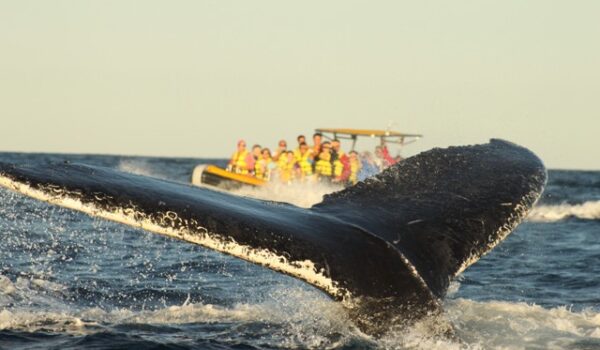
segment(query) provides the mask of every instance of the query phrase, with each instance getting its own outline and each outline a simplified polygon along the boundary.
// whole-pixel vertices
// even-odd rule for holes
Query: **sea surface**
[[[550,170],[547,188],[541,200],[525,222],[493,251],[467,270],[452,286],[444,304],[445,316],[454,326],[457,335],[451,339],[437,337],[418,327],[391,333],[379,339],[370,338],[354,328],[339,305],[311,286],[261,267],[207,249],[36,201],[0,188],[0,349],[306,349],[600,349],[600,172]],[[0,161],[39,164],[51,161],[71,161],[112,167],[124,171],[187,183],[194,165],[202,163],[223,164],[223,160],[107,156],[0,153]],[[323,194],[334,189],[275,186],[262,190],[249,190],[238,194],[291,202],[304,207],[319,202]]]

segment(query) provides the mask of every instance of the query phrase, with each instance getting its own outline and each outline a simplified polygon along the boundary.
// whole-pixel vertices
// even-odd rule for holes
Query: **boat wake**
[[[556,222],[571,218],[583,220],[600,220],[600,201],[588,201],[581,204],[571,204],[547,205],[539,205],[533,208],[528,217],[528,221],[541,222]]]

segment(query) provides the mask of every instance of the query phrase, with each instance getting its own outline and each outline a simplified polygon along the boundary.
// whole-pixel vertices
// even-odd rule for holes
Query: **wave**
[[[518,302],[492,301],[479,302],[465,299],[456,299],[446,302],[446,313],[451,322],[455,325],[458,337],[472,348],[493,349],[518,349],[529,348],[550,349],[583,348],[600,348],[600,314],[598,310],[586,309],[576,312],[564,306],[547,309],[538,305]]]
[[[23,331],[29,333],[50,332],[79,336],[103,333],[154,329],[158,333],[188,332],[199,324],[213,325],[214,328],[194,328],[200,337],[207,338],[214,336],[238,339],[244,343],[272,347],[301,348],[334,348],[345,347],[397,349],[515,349],[530,348],[558,349],[571,348],[595,348],[600,346],[600,312],[588,309],[576,312],[564,307],[549,308],[523,303],[492,301],[481,302],[464,299],[446,301],[444,319],[449,319],[454,326],[456,336],[451,339],[431,335],[431,324],[418,324],[411,328],[394,331],[379,339],[373,339],[362,334],[351,326],[343,311],[333,302],[314,297],[314,293],[303,294],[296,289],[282,292],[281,296],[289,300],[277,300],[254,304],[239,304],[228,307],[206,304],[188,303],[152,311],[134,311],[126,309],[117,309],[110,311],[94,308],[76,311],[14,310],[5,309],[0,312],[0,330]],[[253,340],[239,335],[247,327],[251,329]]]
[[[596,220],[600,219],[600,201],[588,201],[581,204],[572,204],[544,205],[536,206],[528,216],[528,221],[541,222],[554,222],[563,220],[569,218],[575,218],[583,220]]]
[[[163,307],[151,310],[135,310],[127,308],[104,309],[99,307],[81,307],[68,303],[40,307],[26,303],[0,308],[0,340],[2,331],[13,331],[34,334],[54,333],[75,336],[88,336],[96,334],[111,334],[123,332],[141,337],[147,336],[147,330],[152,329],[155,337],[168,337],[172,334],[193,334],[200,339],[211,339],[216,337],[230,340],[234,343],[249,343],[257,347],[278,348],[282,346],[286,348],[335,348],[357,337],[362,339],[339,304],[332,301],[320,293],[302,288],[280,286],[271,291],[265,300],[248,303],[239,303],[227,306],[199,302],[193,303],[186,300],[183,304]],[[13,287],[7,290],[14,294]],[[332,334],[336,334],[335,339],[330,338]]]
[[[161,339],[177,334],[192,334],[199,339],[211,339],[215,337],[251,347],[405,349],[513,349],[532,348],[554,349],[575,348],[600,348],[600,310],[590,308],[576,311],[564,306],[549,308],[527,303],[502,301],[476,301],[460,298],[445,300],[443,318],[426,319],[407,329],[396,329],[379,339],[368,337],[356,329],[341,306],[317,291],[296,286],[275,286],[260,300],[225,306],[187,300],[179,305],[166,306],[151,310],[141,310],[125,308],[104,309],[96,306],[88,307],[57,300],[42,303],[25,300],[19,302],[20,296],[29,298],[38,293],[40,298],[48,298],[46,290],[61,289],[59,285],[38,282],[14,282],[4,276],[0,280],[0,294],[13,300],[5,300],[0,311],[0,338],[3,331],[23,332],[33,335],[50,333],[64,335],[69,339],[104,334],[110,337],[123,333],[141,338],[150,337]],[[432,328],[445,325],[448,320],[454,327],[456,337],[448,338],[432,335]],[[44,288],[41,292],[31,288],[40,286]],[[453,289],[458,289],[461,285],[455,281]]]

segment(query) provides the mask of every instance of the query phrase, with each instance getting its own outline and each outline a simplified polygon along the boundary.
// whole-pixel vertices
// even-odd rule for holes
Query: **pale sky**
[[[533,149],[550,168],[600,169],[600,5],[600,1],[505,0],[439,1],[148,1],[48,1],[0,0],[0,117],[2,128],[0,151],[53,152],[167,156],[228,157],[239,138],[273,148],[280,137],[295,145],[296,134],[310,134],[317,127],[387,128],[391,123],[396,131],[423,133],[425,137],[402,152],[406,156],[434,147],[478,143],[498,136]]]

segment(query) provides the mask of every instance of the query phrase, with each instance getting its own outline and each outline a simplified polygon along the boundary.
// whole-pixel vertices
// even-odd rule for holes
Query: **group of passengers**
[[[391,157],[385,145],[377,146],[374,157],[370,152],[364,152],[361,156],[353,150],[346,154],[341,148],[340,140],[324,141],[321,133],[314,133],[313,138],[313,145],[309,146],[304,135],[297,136],[298,146],[293,150],[288,149],[286,140],[279,141],[277,149],[272,153],[269,148],[263,148],[258,144],[253,146],[250,151],[246,147],[246,142],[242,140],[238,141],[237,149],[229,162],[227,170],[236,173],[250,175],[267,181],[276,180],[286,183],[291,183],[295,181],[319,181],[346,184],[353,184],[380,171],[398,161]]]

